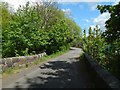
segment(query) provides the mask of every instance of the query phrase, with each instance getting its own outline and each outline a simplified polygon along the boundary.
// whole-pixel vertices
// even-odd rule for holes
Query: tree
[[[3,52],[3,57],[9,57],[25,55],[34,54],[40,53],[45,51],[48,54],[56,53],[56,52],[67,49],[70,47],[70,44],[73,40],[78,38],[80,34],[80,29],[76,24],[75,22],[66,17],[63,11],[58,8],[57,7],[55,3],[50,2],[44,2],[43,4],[39,3],[38,3],[31,5],[30,4],[28,1],[25,6],[20,6],[16,12],[10,13],[10,19],[8,25],[7,22],[4,24],[3,25],[8,27],[3,28],[3,36],[2,43],[3,47],[2,54]],[[9,13],[9,9],[7,7],[7,9]],[[3,18],[5,18],[4,15]],[[72,28],[71,26],[72,24]]]
[[[4,2],[0,2],[1,13],[2,17],[2,27],[4,31],[4,27],[5,29],[8,25],[9,27],[9,22],[11,19],[10,11],[8,10],[9,8],[8,9],[8,4]]]
[[[106,25],[106,30],[103,34],[103,35],[105,38],[107,42],[107,45],[105,46],[104,55],[105,53],[105,58],[103,63],[104,63],[105,68],[111,72],[113,73],[111,74],[113,74],[119,78],[120,78],[119,75],[120,77],[120,62],[119,58],[120,54],[120,30],[119,26],[120,20],[120,1],[118,4],[111,6],[113,5],[99,5],[97,6],[98,10],[100,10],[101,13],[105,12],[109,12],[110,14],[110,18],[106,21],[105,25],[106,23],[105,27]]]
[[[71,37],[70,35],[71,41],[74,41],[70,44],[74,46],[75,46],[79,44],[80,42],[81,37],[82,39],[81,31],[82,31],[80,27],[81,26],[79,26],[72,20],[71,20],[68,16],[65,20],[68,26],[68,28],[71,32]]]
[[[97,25],[96,26],[93,30],[90,26],[88,30],[89,32],[87,33],[89,33],[87,37],[86,36],[86,30],[84,30],[83,37],[84,35],[83,40],[83,50],[84,50],[90,55],[97,61],[97,60],[101,60],[102,59],[102,55],[104,54],[101,54],[103,50],[105,43],[104,42],[104,38],[102,38],[101,34],[102,34],[100,29],[99,29]]]
[[[106,21],[105,25],[106,23],[106,28],[107,28],[105,32],[103,34],[105,37],[108,43],[114,42],[115,40],[119,39],[120,41],[120,30],[119,26],[120,20],[120,12],[119,14],[120,10],[120,1],[118,4],[113,6],[111,5],[99,5],[97,6],[98,10],[100,10],[101,13],[106,12],[108,11],[110,14],[110,18]]]

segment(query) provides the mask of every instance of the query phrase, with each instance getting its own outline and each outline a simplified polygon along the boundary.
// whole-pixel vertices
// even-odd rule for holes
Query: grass
[[[67,51],[62,51],[55,53],[51,55],[47,55],[44,57],[43,57],[39,60],[34,62],[34,64],[38,65],[39,63],[40,65],[40,61],[41,62],[52,59],[53,58],[57,57],[67,52],[68,51],[70,50],[65,50]]]
[[[13,74],[18,73],[24,69],[27,68],[31,67],[29,66],[37,65],[43,62],[48,61],[61,55],[69,51],[70,50],[63,50],[65,51],[60,51],[51,55],[47,55],[36,61],[35,61],[31,64],[27,64],[23,67],[19,67],[9,68],[5,70],[2,74],[4,75],[2,76],[7,76]]]

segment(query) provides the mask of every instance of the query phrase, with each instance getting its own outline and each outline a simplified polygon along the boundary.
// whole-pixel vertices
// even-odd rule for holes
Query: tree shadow
[[[52,70],[51,69],[53,70],[49,72],[50,71],[46,72],[43,72],[40,74],[44,75],[42,78],[42,76],[38,76],[34,78],[28,80],[28,84],[29,82],[30,84],[29,88],[59,88],[70,87],[69,84],[70,86],[70,82],[71,84],[73,80],[72,77],[71,69],[72,69],[71,65],[72,64],[66,61],[52,61],[54,62],[50,62],[46,65],[45,63],[44,66],[45,67],[40,67],[40,69],[48,69]],[[45,82],[43,83],[39,83],[39,81],[41,82]],[[45,76],[46,76],[47,77],[43,77]],[[38,82],[35,81],[37,80]]]
[[[80,78],[78,78],[80,76],[77,76],[77,74],[79,75],[77,72],[76,74],[75,67],[73,66],[77,66],[81,63],[80,62],[79,60],[72,60],[75,58],[72,58],[67,61],[57,61],[59,60],[53,61],[49,61],[49,62],[44,64],[40,66],[39,65],[40,70],[41,71],[37,73],[41,73],[40,74],[34,77],[30,78],[26,78],[26,83],[24,83],[29,85],[28,87],[29,89],[40,88],[77,88],[88,87],[86,86],[85,85],[85,81],[83,77],[84,77],[84,74],[81,78],[81,75]],[[19,90],[22,87],[18,84],[14,87]]]

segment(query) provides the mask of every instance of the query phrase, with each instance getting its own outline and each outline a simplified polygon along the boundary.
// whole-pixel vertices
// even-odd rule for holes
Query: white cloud
[[[86,21],[86,22],[90,22],[87,18]]]
[[[113,0],[55,0],[58,2],[113,2]]]
[[[76,2],[57,2],[64,5],[75,5],[79,3]]]
[[[105,22],[110,18],[110,14],[107,12],[102,14],[101,14],[95,18],[94,17],[93,22],[95,25],[99,25],[100,27],[100,28],[104,30],[105,28]]]
[[[19,6],[20,5],[25,5],[27,1],[28,2],[29,1],[30,3],[31,4],[35,2],[39,2],[43,0],[2,0],[4,1],[2,2],[8,2],[8,4],[12,5],[12,7],[16,10]]]
[[[8,2],[9,4],[13,6],[14,9],[16,9],[20,6],[18,5],[24,5],[26,1],[24,0],[3,0],[4,2]]]
[[[91,2],[87,3],[91,11],[98,10],[96,9],[98,4],[100,5],[100,3],[98,2]]]
[[[92,11],[96,10],[97,4],[93,5],[92,4],[91,9]]]
[[[96,26],[97,25],[90,25],[90,26],[93,30]],[[99,28],[100,28],[99,24],[98,27]]]
[[[76,20],[78,18],[73,17],[71,11],[72,10],[68,8],[66,9],[61,9],[65,14],[65,15],[73,20]]]
[[[87,33],[86,31],[86,37],[90,36],[89,35],[88,31]]]
[[[72,2],[72,4],[77,4],[74,2],[114,2],[114,4],[117,4],[120,0],[114,0],[116,1],[110,0],[2,0],[3,2],[7,2],[15,8],[13,9],[17,9],[19,6],[20,5],[25,5],[25,4],[27,1],[34,2],[49,1],[56,1],[60,3],[64,3],[62,2],[67,3],[65,2],[69,3]],[[92,5],[94,6],[91,6],[91,10],[95,10],[96,5]],[[81,8],[83,7],[81,6],[80,6]],[[0,1],[1,3],[1,0]]]
[[[114,4],[112,5],[115,5],[119,3],[120,1],[120,0],[115,0]]]
[[[71,16],[71,9],[67,8],[69,9],[62,9],[62,10],[65,14],[69,16],[70,14]]]
[[[77,20],[77,18],[73,17],[72,16],[73,20]]]
[[[82,20],[88,23],[91,21],[88,19],[84,19]]]

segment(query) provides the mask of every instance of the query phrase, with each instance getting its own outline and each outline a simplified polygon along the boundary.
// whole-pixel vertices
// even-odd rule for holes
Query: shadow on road
[[[72,58],[67,61],[51,61],[41,66],[39,66],[40,70],[38,71],[41,71],[37,73],[40,73],[36,76],[31,78],[26,78],[26,83],[24,84],[27,84],[29,89],[36,88],[81,88],[94,87],[90,84],[92,83],[88,81],[88,75],[86,70],[85,72],[85,67],[81,64],[83,64],[83,62],[78,60],[74,60],[74,58]],[[17,89],[21,88],[21,87],[18,82],[17,85],[14,87]],[[76,70],[80,70],[79,72]],[[87,80],[87,81],[85,80],[86,78]]]

